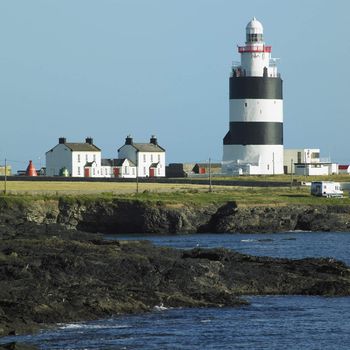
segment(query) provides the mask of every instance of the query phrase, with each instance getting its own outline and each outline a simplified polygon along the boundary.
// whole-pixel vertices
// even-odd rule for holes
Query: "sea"
[[[190,350],[221,349],[271,349],[346,350],[350,349],[350,297],[284,296],[245,296],[251,303],[247,306],[228,308],[166,308],[159,304],[151,313],[121,316],[89,322],[59,324],[53,329],[45,330],[33,335],[11,336],[0,339],[0,343],[17,342],[37,345],[39,349],[61,349],[72,350],[95,349],[186,349]],[[158,245],[185,249],[223,247],[243,253],[264,256],[295,258],[314,257],[328,257],[341,260],[350,266],[350,233],[294,232],[271,234],[197,234],[168,236],[150,235],[108,235],[105,239],[143,240],[147,239]]]

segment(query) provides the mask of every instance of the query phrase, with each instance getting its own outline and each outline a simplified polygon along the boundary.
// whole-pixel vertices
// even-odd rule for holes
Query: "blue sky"
[[[103,157],[117,157],[116,151],[124,142],[125,136],[131,134],[137,142],[148,141],[151,134],[157,135],[159,142],[167,151],[167,162],[220,160],[222,156],[222,139],[228,129],[228,82],[232,61],[240,60],[236,45],[244,44],[246,23],[254,16],[263,23],[266,44],[272,45],[272,56],[280,58],[279,69],[284,82],[284,139],[286,148],[307,147],[321,148],[321,156],[331,156],[333,161],[350,164],[349,142],[350,118],[349,111],[350,89],[350,28],[349,24],[350,1],[295,0],[291,1],[265,0],[237,1],[229,0],[14,0],[0,0],[0,164],[7,157],[15,169],[24,169],[31,158],[37,166],[44,163],[45,152],[57,144],[58,137],[63,136],[70,141],[83,141],[86,136],[92,136],[96,145],[101,148]]]

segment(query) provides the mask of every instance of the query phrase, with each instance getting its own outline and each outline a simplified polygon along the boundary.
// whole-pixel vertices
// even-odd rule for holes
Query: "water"
[[[42,349],[68,349],[72,350],[93,349],[220,349],[329,349],[350,349],[350,297],[327,298],[323,297],[291,296],[266,296],[264,297],[247,297],[252,305],[237,308],[187,309],[166,309],[158,308],[151,313],[118,317],[91,322],[60,325],[56,329],[41,332],[34,335],[1,338],[0,343],[19,341],[38,345]],[[268,256],[298,258],[313,256],[327,256],[342,260],[350,265],[350,255],[347,251],[350,241],[350,233],[300,233],[290,232],[279,234],[197,235],[175,236],[146,236],[156,244],[186,249],[197,247],[213,247],[222,246],[245,253]],[[145,236],[125,235],[117,238],[130,239],[145,239]]]
[[[184,249],[192,249],[196,247],[206,248],[225,247],[242,253],[260,256],[285,257],[298,259],[308,257],[332,257],[343,261],[350,266],[350,255],[349,251],[350,243],[350,233],[310,232],[285,232],[287,233],[271,234],[199,234],[166,236],[156,235],[137,235],[133,234],[123,235],[118,235],[117,239],[136,240],[149,240],[158,245]],[[116,239],[116,236],[111,235],[107,235],[106,239]]]

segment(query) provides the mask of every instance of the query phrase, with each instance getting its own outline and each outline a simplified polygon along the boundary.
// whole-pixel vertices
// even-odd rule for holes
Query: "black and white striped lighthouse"
[[[233,66],[229,87],[229,94],[230,98],[229,111],[230,124],[228,132],[223,141],[223,172],[231,174],[283,174],[283,111],[282,80],[277,72],[276,61],[271,58],[271,46],[266,46],[263,37],[263,28],[260,22],[253,18],[246,27],[246,46],[238,46],[238,51],[241,55],[241,64]]]

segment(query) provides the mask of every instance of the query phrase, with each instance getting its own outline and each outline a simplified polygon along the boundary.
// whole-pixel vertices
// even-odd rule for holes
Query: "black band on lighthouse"
[[[230,99],[282,99],[282,79],[278,77],[236,77],[234,76],[230,78]]]
[[[230,130],[224,138],[224,145],[283,145],[283,123],[275,122],[230,122]]]

